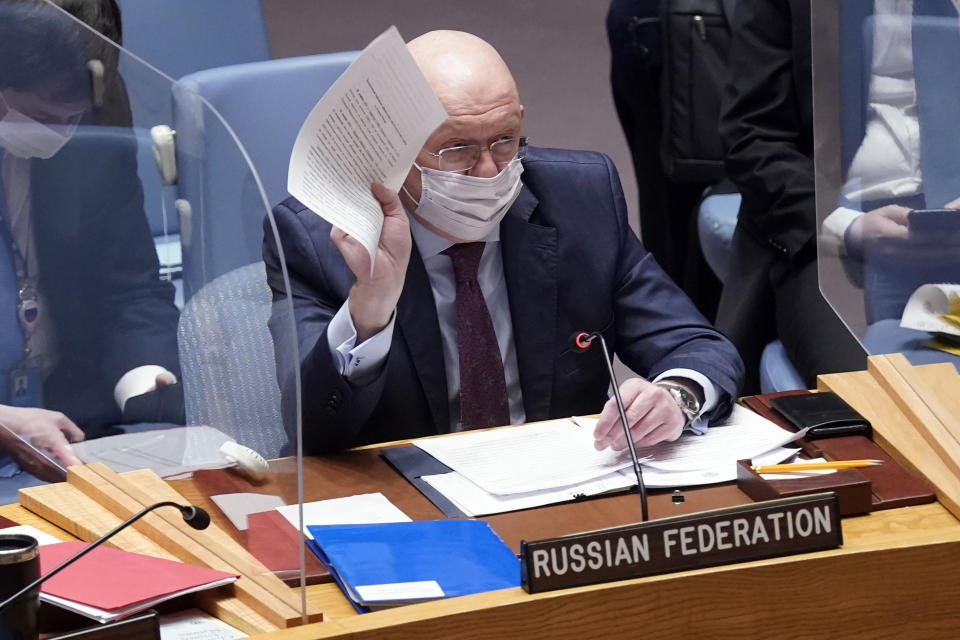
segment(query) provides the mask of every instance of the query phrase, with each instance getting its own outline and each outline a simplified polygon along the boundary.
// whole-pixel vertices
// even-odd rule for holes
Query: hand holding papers
[[[431,132],[448,116],[409,53],[395,27],[391,27],[372,42],[318,102],[304,123],[295,142],[288,173],[288,191],[312,210],[360,242],[370,255],[371,275],[383,218],[380,206],[370,192],[371,184],[376,180],[395,192],[399,189],[415,157]]]

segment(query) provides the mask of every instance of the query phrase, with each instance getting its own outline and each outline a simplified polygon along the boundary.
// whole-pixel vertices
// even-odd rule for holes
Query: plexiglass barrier
[[[914,363],[949,361],[960,363],[960,156],[960,126],[956,123],[960,101],[960,21],[957,3],[946,0],[916,0],[912,2],[847,0],[812,3],[813,61],[819,273],[822,293],[870,354],[902,352]]]
[[[229,606],[218,611],[249,633],[300,623],[306,600],[276,579],[276,575],[301,586],[303,551],[297,530],[273,509],[274,501],[296,506],[301,497],[300,462],[296,456],[299,437],[299,402],[292,403],[283,423],[273,336],[296,336],[281,247],[268,276],[261,253],[265,234],[276,233],[260,177],[228,122],[202,98],[44,0],[0,1],[0,300],[0,424],[0,486],[8,503],[17,497],[9,489],[36,483],[28,473],[59,480],[57,466],[98,460],[119,473],[146,468],[167,479],[193,475],[173,486],[211,512],[228,536],[220,542],[240,545],[252,553]],[[163,499],[159,487],[134,474],[131,487],[142,499]],[[236,443],[272,461],[262,478],[250,454],[227,443]],[[296,339],[277,342],[298,363]],[[215,504],[207,495],[255,493]],[[53,459],[46,462],[9,431]],[[299,393],[296,379],[285,382],[286,389]],[[60,517],[83,519],[84,511],[80,504],[76,513]],[[272,601],[260,588],[280,594]]]

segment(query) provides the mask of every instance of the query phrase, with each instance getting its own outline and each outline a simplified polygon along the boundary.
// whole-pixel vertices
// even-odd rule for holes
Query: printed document
[[[477,516],[529,508],[628,488],[637,484],[628,452],[594,451],[592,433],[597,419],[576,417],[497,430],[470,432],[448,437],[417,440],[412,443],[455,470],[451,473],[426,476],[421,478],[445,496],[467,515]],[[759,465],[780,462],[796,453],[797,449],[783,446],[805,434],[788,432],[750,410],[736,405],[728,421],[710,427],[705,435],[684,434],[678,441],[639,449],[645,484],[650,488],[691,486],[736,480],[736,460],[752,457]]]
[[[392,190],[399,189],[419,151],[430,134],[448,116],[411,56],[396,28],[391,27],[370,44],[330,88],[315,106],[303,124],[295,142],[288,170],[288,192],[310,209],[360,242],[371,256],[371,274],[383,217],[380,207],[370,191],[372,181],[379,181]]]
[[[628,451],[594,450],[592,429],[583,428],[570,419],[560,419],[501,429],[463,432],[455,436],[414,440],[413,444],[488,492],[493,494],[504,495],[552,489],[598,478],[632,465]]]

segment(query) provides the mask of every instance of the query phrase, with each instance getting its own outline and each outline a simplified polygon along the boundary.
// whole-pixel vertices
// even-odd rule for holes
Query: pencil
[[[817,470],[829,470],[846,469],[868,467],[883,464],[884,460],[868,459],[861,459],[859,460],[827,461],[825,462],[803,462],[788,464],[781,464],[754,466],[751,468],[757,473],[774,473]]]

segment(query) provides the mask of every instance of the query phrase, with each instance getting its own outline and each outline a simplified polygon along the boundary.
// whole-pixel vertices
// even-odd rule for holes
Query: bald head
[[[447,119],[431,133],[419,154],[404,183],[401,198],[415,216],[421,193],[421,175],[419,167],[443,169],[439,160],[441,150],[477,146],[479,155],[474,165],[464,173],[477,177],[496,176],[507,162],[495,160],[490,149],[496,142],[518,140],[522,133],[523,108],[520,103],[515,82],[507,66],[493,47],[474,35],[456,31],[432,31],[408,42],[408,48],[448,115]],[[446,234],[425,221],[420,221],[429,229],[456,242],[461,240]]]
[[[450,116],[477,114],[488,110],[492,107],[512,102],[519,105],[517,89],[512,75],[501,57],[491,45],[474,35],[458,31],[441,30],[429,32],[409,42],[407,47]]]

